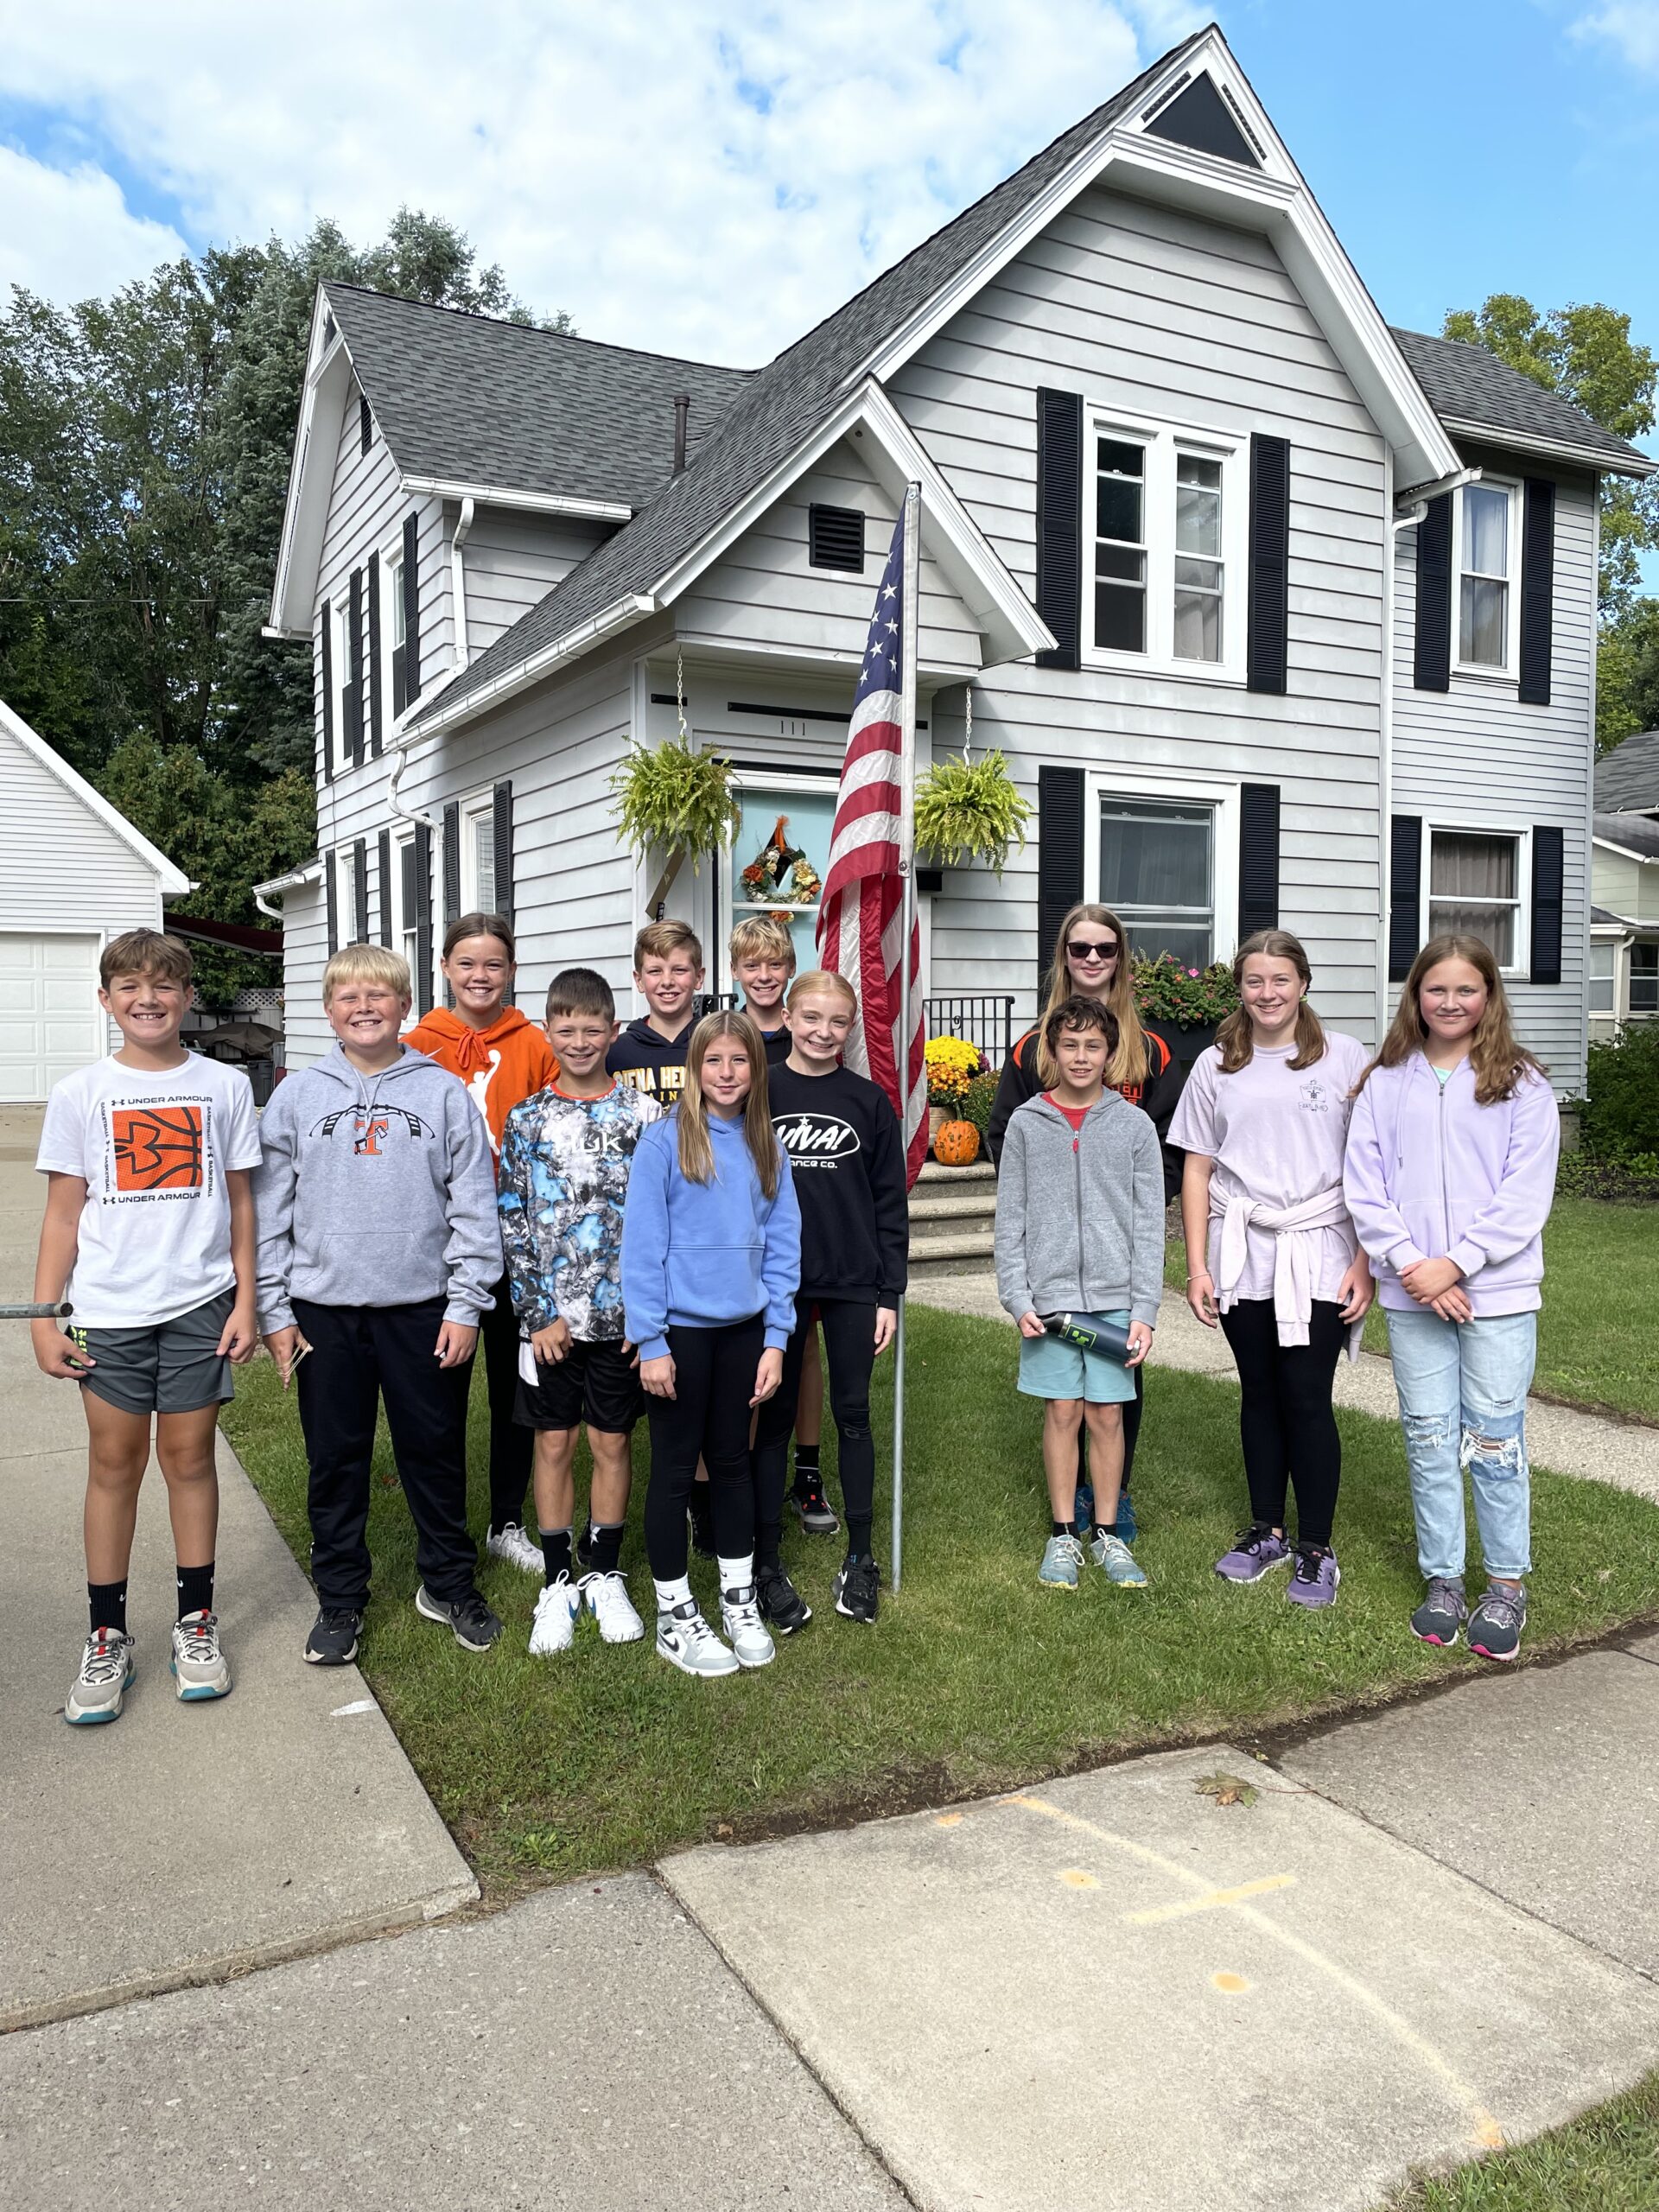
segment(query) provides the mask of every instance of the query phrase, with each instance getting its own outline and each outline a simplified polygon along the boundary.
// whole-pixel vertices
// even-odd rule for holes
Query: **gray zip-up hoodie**
[[[1041,1094],[1018,1106],[1007,1124],[998,1176],[995,1246],[1000,1300],[1016,1321],[1028,1312],[1101,1313],[1128,1309],[1133,1320],[1155,1325],[1162,1292],[1165,1192],[1158,1134],[1146,1113],[1109,1089],[1086,1116],[1079,1131]]]
[[[445,1298],[445,1319],[475,1326],[504,1269],[493,1166],[485,1123],[461,1082],[425,1056],[405,1047],[398,1061],[371,1076],[359,1072],[336,1042],[325,1058],[278,1084],[261,1117],[262,1166],[254,1173],[258,1323],[263,1333],[293,1323],[293,1297],[334,1306],[391,1306]]]

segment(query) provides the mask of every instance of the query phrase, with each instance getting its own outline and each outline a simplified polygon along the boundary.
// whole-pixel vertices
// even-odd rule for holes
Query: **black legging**
[[[824,1343],[830,1402],[839,1438],[838,1466],[850,1549],[861,1553],[869,1549],[874,1511],[874,1452],[869,1402],[877,1306],[873,1298],[817,1300]],[[776,1560],[781,1539],[789,1440],[794,1424],[805,1349],[810,1335],[810,1300],[798,1300],[798,1322],[785,1349],[782,1385],[777,1394],[760,1408],[754,1452],[757,1554],[761,1560]]]
[[[1221,1326],[1236,1358],[1242,1389],[1240,1427],[1253,1521],[1267,1527],[1285,1527],[1287,1484],[1295,1487],[1299,1539],[1306,1544],[1329,1544],[1340,1476],[1340,1443],[1332,1403],[1334,1373],[1348,1333],[1336,1302],[1313,1301],[1307,1346],[1281,1346],[1273,1301],[1240,1300],[1221,1317]]]
[[[498,1531],[509,1524],[523,1525],[533,1454],[533,1431],[515,1422],[513,1416],[518,1379],[519,1333],[508,1279],[505,1274],[493,1287],[494,1306],[482,1313],[480,1323],[489,1412],[489,1527]]]
[[[700,1455],[708,1467],[716,1551],[721,1558],[746,1558],[753,1548],[753,1503],[749,1448],[752,1399],[765,1337],[763,1317],[758,1314],[746,1320],[709,1327],[671,1325],[666,1333],[676,1370],[674,1399],[646,1395],[652,1458],[645,1516],[647,1554],[652,1577],[665,1582],[685,1575],[688,1563],[687,1508]]]

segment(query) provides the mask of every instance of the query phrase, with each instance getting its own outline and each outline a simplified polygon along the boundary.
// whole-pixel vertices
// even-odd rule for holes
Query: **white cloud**
[[[1613,45],[1629,67],[1659,75],[1659,0],[1613,0],[1613,3],[1595,10],[1572,24],[1573,35],[1584,40],[1599,39]]]
[[[762,361],[1125,81],[1139,67],[1135,27],[1123,6],[1082,0],[840,0],[832,9],[757,0],[680,0],[674,8],[554,0],[537,7],[376,0],[353,10],[297,0],[280,17],[175,1],[83,0],[70,38],[60,13],[35,10],[16,19],[0,62],[0,91],[60,117],[179,207],[182,226],[204,242],[296,234],[326,213],[360,240],[378,236],[401,200],[455,219],[532,304],[569,308],[587,335],[737,363]],[[1135,12],[1160,47],[1206,18],[1179,0],[1141,0]],[[80,283],[41,265],[73,242],[30,248],[36,283],[62,296]]]
[[[0,144],[0,291],[3,301],[13,283],[64,302],[104,293],[187,250],[176,232],[162,225],[131,215],[114,180],[90,162],[66,170],[46,166],[9,146]]]

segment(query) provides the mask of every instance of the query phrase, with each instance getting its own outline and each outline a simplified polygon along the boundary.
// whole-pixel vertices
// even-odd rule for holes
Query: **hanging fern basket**
[[[1027,842],[1026,824],[1034,810],[1015,787],[1002,753],[997,748],[972,758],[965,752],[936,763],[918,782],[915,796],[915,839],[917,847],[945,867],[957,868],[974,863],[988,864],[1000,878],[1015,841],[1022,851]]]
[[[677,739],[652,748],[635,744],[611,777],[613,817],[622,839],[639,858],[658,854],[663,861],[661,878],[647,905],[654,912],[685,861],[689,859],[695,874],[705,854],[730,848],[741,822],[741,802],[732,783],[732,766],[723,756],[697,752],[689,744]]]

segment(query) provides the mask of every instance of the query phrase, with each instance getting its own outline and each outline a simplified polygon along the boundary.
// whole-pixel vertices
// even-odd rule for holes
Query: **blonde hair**
[[[1253,956],[1288,961],[1295,969],[1304,990],[1298,1008],[1295,1032],[1295,1052],[1287,1065],[1297,1071],[1319,1061],[1327,1047],[1323,1027],[1305,995],[1311,987],[1312,973],[1306,954],[1300,940],[1287,931],[1268,929],[1255,932],[1236,950],[1231,967],[1235,989],[1242,988],[1245,963]],[[1252,1023],[1249,1010],[1242,1004],[1221,1020],[1215,1040],[1221,1053],[1221,1072],[1237,1072],[1249,1064],[1255,1049]]]
[[[353,944],[340,949],[328,959],[322,976],[322,1001],[327,1007],[335,990],[342,984],[359,982],[387,987],[406,1000],[412,999],[410,972],[407,961],[400,954],[384,947],[368,944]]]
[[[189,985],[194,975],[193,957],[188,948],[175,938],[146,928],[139,928],[118,937],[104,948],[99,959],[100,985],[107,991],[117,976],[131,976]]]
[[[749,1060],[750,1086],[743,1111],[743,1134],[764,1193],[769,1200],[776,1197],[781,1174],[780,1153],[769,1113],[765,1046],[759,1030],[748,1014],[727,1009],[703,1017],[694,1028],[688,1049],[683,1087],[675,1113],[679,1166],[686,1180],[704,1185],[715,1178],[715,1162],[701,1077],[708,1051],[717,1039],[729,1037],[741,1045]]]
[[[831,990],[841,993],[856,1017],[858,1007],[857,992],[845,976],[837,972],[815,969],[797,976],[788,989],[785,1003],[791,1011],[810,991]]]
[[[1065,947],[1072,931],[1081,921],[1113,931],[1118,941],[1118,958],[1112,982],[1100,1000],[1116,1023],[1116,1035],[1104,1074],[1107,1086],[1117,1090],[1145,1084],[1150,1060],[1146,1033],[1135,1001],[1132,957],[1128,930],[1116,914],[1097,902],[1079,902],[1068,911],[1057,933],[1046,1002],[1039,1017],[1036,1043],[1036,1072],[1046,1089],[1058,1080],[1058,1069],[1043,1038],[1048,1017],[1073,995],[1081,995],[1067,963]]]
[[[786,960],[792,973],[798,963],[789,926],[768,916],[746,916],[734,926],[728,944],[728,957],[734,967],[741,960],[772,957]]]
[[[646,958],[669,958],[677,951],[688,950],[699,970],[705,965],[701,942],[688,923],[672,918],[649,923],[637,933],[633,951],[633,969],[639,973]]]
[[[1459,933],[1446,933],[1431,939],[1417,954],[1402,988],[1392,1023],[1378,1052],[1355,1085],[1355,1096],[1376,1068],[1399,1066],[1426,1045],[1429,1033],[1422,1020],[1419,992],[1431,969],[1448,960],[1461,959],[1478,970],[1487,993],[1486,1005],[1471,1038],[1469,1058],[1476,1079],[1476,1103],[1484,1106],[1510,1100],[1526,1071],[1542,1077],[1548,1071],[1515,1037],[1510,1007],[1494,955],[1484,939]]]

